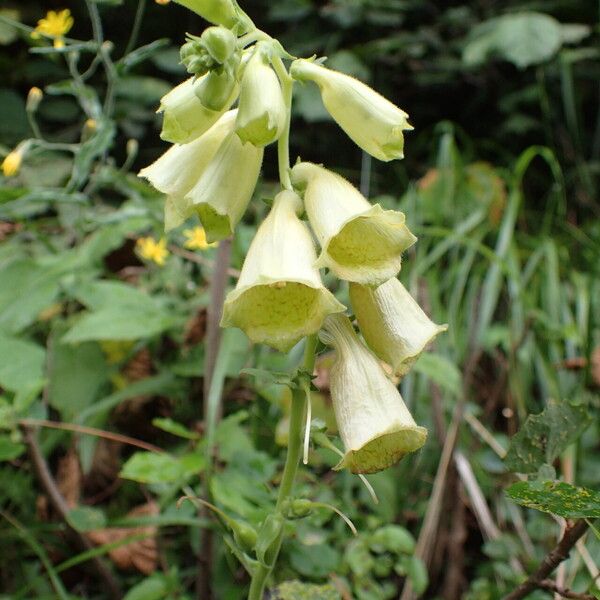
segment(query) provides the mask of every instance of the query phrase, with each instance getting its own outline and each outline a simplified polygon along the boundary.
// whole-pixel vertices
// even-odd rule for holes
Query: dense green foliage
[[[409,250],[400,278],[436,322],[450,325],[399,386],[416,420],[431,432],[423,451],[368,479],[380,501],[377,505],[356,475],[330,470],[339,460],[326,444],[336,440],[328,389],[329,354],[321,347],[312,402],[317,431],[308,466],[300,469],[296,495],[320,503],[307,517],[287,521],[289,532],[275,575],[273,598],[397,599],[406,582],[426,598],[497,599],[508,593],[542,560],[561,535],[557,517],[594,519],[599,516],[600,256],[600,148],[598,7],[589,2],[432,3],[408,0],[250,1],[241,4],[261,28],[277,37],[293,55],[327,55],[330,65],[370,83],[408,112],[416,131],[406,134],[405,161],[377,164],[344,139],[310,86],[301,87],[296,95],[291,154],[337,169],[385,207],[403,210],[419,242]],[[217,249],[188,243],[194,222],[168,233],[164,265],[135,242],[140,238],[163,238],[163,197],[135,175],[165,149],[159,138],[158,100],[186,76],[177,51],[187,32],[199,34],[206,24],[180,6],[121,0],[52,2],[54,9],[70,8],[75,20],[65,49],[29,35],[49,6],[30,0],[0,8],[0,158],[31,138],[18,173],[0,179],[0,534],[8,551],[0,552],[0,590],[4,598],[109,598],[90,556],[103,556],[129,599],[193,598],[204,531],[214,530],[210,582],[215,599],[244,599],[249,580],[237,550],[272,510],[283,459],[291,391],[282,382],[301,360],[301,347],[285,355],[252,345],[239,330],[225,330],[217,357],[205,355],[206,312]],[[233,240],[231,284],[276,188],[275,151],[269,147],[259,189]],[[592,527],[582,549],[566,562],[560,585],[600,597],[597,575],[600,540]],[[38,446],[68,505],[65,519],[58,515],[29,450]],[[203,496],[206,489],[217,510],[205,510],[180,496]],[[217,359],[210,389],[202,389],[207,359]],[[343,511],[359,530],[356,537],[327,505]],[[326,281],[344,303],[349,291],[332,278]],[[27,96],[32,85],[45,92],[38,106]],[[80,550],[67,528],[89,542],[92,549]]]

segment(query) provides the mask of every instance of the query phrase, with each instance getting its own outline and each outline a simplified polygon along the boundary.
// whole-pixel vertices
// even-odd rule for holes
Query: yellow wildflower
[[[69,9],[65,9],[59,12],[53,11],[48,11],[45,18],[40,19],[35,29],[31,34],[33,38],[38,38],[42,35],[54,38],[54,48],[60,48],[64,47],[64,43],[63,36],[73,27],[74,20]]]
[[[157,242],[151,237],[137,239],[137,247],[139,255],[144,259],[150,260],[161,266],[163,266],[169,253],[166,247],[166,240],[163,238]]]
[[[188,239],[184,244],[185,247],[191,250],[204,250],[208,248],[217,246],[219,242],[209,243],[207,242],[206,233],[203,227],[197,226],[192,229],[184,230],[183,234]]]
[[[1,166],[2,171],[5,177],[11,177],[17,175],[20,169],[22,163],[23,155],[23,151],[17,148],[9,153],[4,159]]]

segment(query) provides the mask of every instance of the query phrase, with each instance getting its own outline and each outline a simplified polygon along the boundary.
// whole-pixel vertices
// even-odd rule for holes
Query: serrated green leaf
[[[563,401],[558,401],[550,399],[546,408],[539,415],[530,415],[521,429],[511,440],[511,444],[505,458],[505,463],[508,469],[514,472],[533,473],[543,464],[551,464],[561,452],[578,438],[592,421],[591,415],[585,406]]]
[[[567,518],[600,518],[600,493],[586,488],[574,486],[564,482],[556,481],[532,481],[515,483],[505,492],[515,502],[523,506]]]

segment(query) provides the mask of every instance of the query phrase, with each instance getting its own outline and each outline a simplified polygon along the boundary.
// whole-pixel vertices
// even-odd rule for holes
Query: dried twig
[[[596,600],[596,597],[590,594],[582,593],[575,592],[561,587],[556,584],[551,580],[546,579],[539,582],[538,587],[549,591],[557,594],[565,598],[573,599],[578,600]]]
[[[59,490],[39,446],[36,433],[30,426],[23,426],[25,440],[27,444],[33,465],[39,480],[45,490],[54,509],[67,526],[73,537],[83,552],[94,549],[93,544],[83,535],[68,524],[67,517],[69,506]],[[103,584],[107,587],[111,597],[117,599],[122,598],[122,594],[117,580],[102,558],[97,556],[90,559],[90,560]]]
[[[525,597],[536,588],[549,589],[545,587],[548,577],[560,563],[567,559],[571,550],[587,530],[588,526],[585,520],[578,520],[567,527],[563,536],[557,545],[543,560],[539,568],[526,581],[521,584],[512,592],[503,599],[506,600],[519,600]],[[550,582],[551,585],[556,587],[554,583]],[[551,590],[557,592],[557,589]]]

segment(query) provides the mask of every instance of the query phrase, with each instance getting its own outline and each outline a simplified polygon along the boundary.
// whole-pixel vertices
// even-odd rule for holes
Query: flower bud
[[[426,346],[440,333],[447,329],[447,325],[437,325],[430,320],[398,279],[392,278],[375,289],[354,283],[350,283],[350,297],[353,310],[359,324],[361,332],[370,349],[382,360],[391,366],[395,375],[404,376]]]
[[[206,232],[208,243],[229,237],[242,217],[255,189],[260,171],[264,150],[249,144],[243,144],[233,131],[223,140],[213,158],[202,172],[196,184],[184,197],[191,202],[193,209],[198,215]]]
[[[16,176],[19,172],[22,164],[24,152],[24,146],[19,146],[14,150],[9,153],[4,159],[0,167],[5,177],[11,177]]]
[[[32,113],[36,111],[40,103],[43,98],[43,94],[42,90],[38,87],[34,87],[30,88],[27,98],[26,105],[26,111]]]
[[[176,87],[163,97],[158,112],[164,113],[163,124],[161,138],[168,142],[184,144],[192,141],[204,133],[214,124],[236,99],[238,91],[235,85],[232,91],[230,97],[224,102],[220,110],[212,110],[201,103],[195,92],[198,87],[202,85],[208,74],[194,81],[194,78],[190,78]]]
[[[204,31],[200,37],[189,35],[185,44],[181,47],[180,52],[181,61],[185,66],[189,73],[199,76],[204,74],[208,71],[217,68],[232,59],[237,49],[237,38],[231,31],[223,27],[209,27]]]
[[[231,98],[233,94],[237,95],[238,88],[237,81],[231,69],[220,69],[211,71],[199,80],[198,84],[194,90],[197,97],[205,108],[215,111],[220,111],[228,108],[231,104]]]
[[[179,4],[191,10],[209,22],[229,28],[233,27],[239,21],[238,12],[232,0],[174,0]]]
[[[271,211],[259,228],[248,252],[235,290],[229,293],[225,302],[221,326],[240,327],[254,343],[265,343],[283,352],[287,351],[303,337],[318,331],[327,315],[337,312],[343,312],[345,308],[322,284],[319,272],[314,266],[316,254],[311,234],[296,214],[302,210],[301,199],[292,191],[282,191],[276,197]]]
[[[233,55],[237,48],[237,38],[230,30],[223,27],[209,27],[203,31],[200,37],[203,46],[217,63],[223,64]]]
[[[386,161],[403,158],[404,140],[403,131],[413,129],[407,120],[407,114],[368,86],[351,76],[323,67],[309,60],[299,59],[292,63],[290,74],[296,79],[302,81],[313,81],[319,86],[323,103],[332,117],[351,139],[361,148],[379,160]]]
[[[416,451],[425,443],[427,432],[425,428],[417,426],[395,386],[386,376],[381,365],[375,357],[359,340],[348,318],[342,315],[330,315],[325,321],[321,339],[335,348],[336,358],[330,372],[330,391],[339,433],[346,450],[344,457],[334,469],[348,468],[352,473],[372,473],[388,468],[407,454]]]
[[[242,142],[250,142],[257,146],[264,146],[277,140],[285,127],[286,117],[286,110],[281,87],[278,77],[270,66],[268,57],[269,51],[268,45],[259,42],[256,46],[254,53],[246,65],[241,85],[238,116],[236,123],[236,131]]]
[[[401,267],[401,253],[415,242],[416,238],[406,226],[404,214],[398,211],[384,210],[377,204],[372,206],[350,183],[340,176],[318,165],[306,162],[296,164],[291,171],[292,182],[297,187],[304,190],[304,202],[309,221],[322,249],[316,267],[329,267],[340,279],[376,286],[397,274]]]

